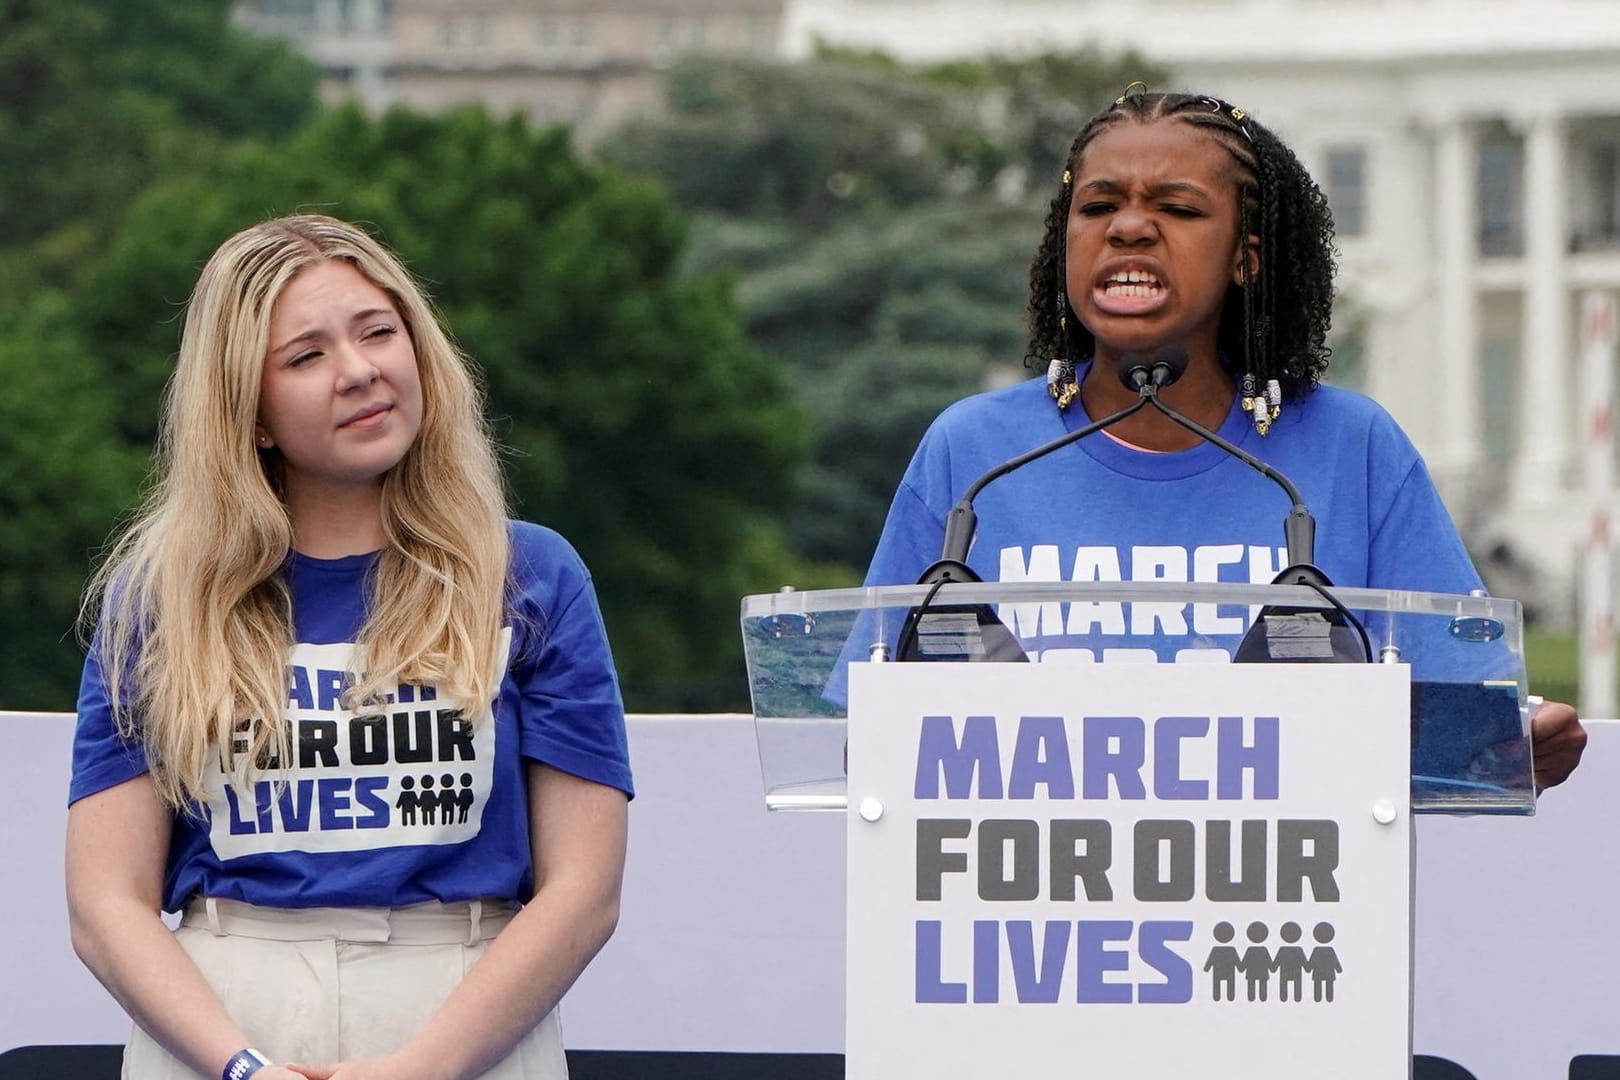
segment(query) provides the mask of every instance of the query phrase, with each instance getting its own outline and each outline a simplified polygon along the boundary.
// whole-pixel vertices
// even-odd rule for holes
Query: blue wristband
[[[253,1048],[244,1048],[232,1056],[223,1069],[222,1080],[245,1080],[270,1062],[263,1054]]]

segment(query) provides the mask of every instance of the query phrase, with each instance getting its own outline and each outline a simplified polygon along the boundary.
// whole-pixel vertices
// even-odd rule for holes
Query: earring
[[[259,446],[268,449],[273,445],[270,437],[267,433],[260,432],[255,440]]]

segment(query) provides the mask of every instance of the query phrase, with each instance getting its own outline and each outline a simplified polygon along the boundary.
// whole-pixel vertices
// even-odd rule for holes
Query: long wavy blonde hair
[[[503,486],[479,387],[465,358],[447,336],[418,283],[394,255],[359,228],[326,216],[302,215],[267,221],[227,239],[206,263],[188,305],[178,361],[166,391],[151,490],[86,590],[85,615],[99,614],[96,648],[120,732],[142,741],[163,799],[177,808],[200,799],[210,759],[226,762],[239,780],[272,762],[290,762],[291,736],[286,718],[292,607],[282,571],[294,542],[292,524],[279,491],[280,451],[255,448],[254,431],[272,307],[293,277],[321,260],[344,259],[393,299],[414,345],[423,397],[421,431],[401,461],[383,477],[382,510],[386,544],[371,575],[366,621],[358,636],[351,707],[407,683],[434,683],[442,693],[466,702],[490,701],[497,676],[509,551]]]

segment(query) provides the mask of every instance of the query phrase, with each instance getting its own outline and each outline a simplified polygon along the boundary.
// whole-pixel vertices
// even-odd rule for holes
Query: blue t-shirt
[[[985,581],[1144,581],[1269,583],[1288,565],[1283,526],[1292,504],[1280,485],[1211,443],[1172,453],[1144,452],[1097,432],[989,483],[974,500],[979,530],[966,562]],[[1314,562],[1336,586],[1464,594],[1482,584],[1416,450],[1386,411],[1361,394],[1326,386],[1287,404],[1264,438],[1235,401],[1218,434],[1290,478],[1317,522]],[[1452,635],[1448,619],[1402,620],[1394,634],[1414,680],[1414,791],[1527,784],[1530,771],[1516,694],[1521,662],[1504,641],[1474,641]],[[928,430],[902,479],[867,576],[867,586],[912,584],[941,554],[946,516],[972,482],[993,468],[1091,421],[1079,407],[1059,413],[1042,378],[957,402]],[[998,613],[1029,660],[1048,663],[1229,661],[1256,614],[1246,605],[1076,602],[1001,604]],[[847,697],[847,662],[864,656],[877,628],[867,615],[859,621],[823,694],[837,704]],[[1375,653],[1388,628],[1381,618],[1361,612]],[[888,619],[886,633],[892,650],[899,629]]]
[[[1283,524],[1292,504],[1279,485],[1211,443],[1171,453],[1143,452],[1098,432],[989,483],[974,500],[979,529],[966,562],[986,581],[1171,581],[1269,583],[1287,564]],[[1337,585],[1467,594],[1482,584],[1416,450],[1389,415],[1368,397],[1325,385],[1286,406],[1267,437],[1259,436],[1236,400],[1218,434],[1290,477],[1317,522],[1315,563]],[[1058,411],[1039,378],[958,402],[942,413],[925,435],[898,487],[865,584],[912,584],[941,553],[946,516],[967,488],[985,471],[1090,421],[1081,408]],[[1003,605],[1000,613],[1033,659],[1053,662],[1227,660],[1251,622],[1247,605],[1077,604]]]
[[[366,586],[376,553],[328,560],[292,554],[286,567],[296,641],[289,664],[289,717],[295,759],[287,770],[266,770],[239,791],[216,763],[206,780],[207,798],[174,821],[164,887],[164,909],[177,911],[191,896],[206,895],[277,907],[388,906],[489,897],[526,899],[533,891],[525,762],[534,761],[633,794],[619,686],[588,572],[570,544],[548,528],[513,522],[506,666],[491,707],[474,716],[425,686],[399,685],[383,707],[348,711],[339,702],[366,607]],[[116,730],[94,649],[81,681],[70,802],[131,779],[149,769],[139,741],[122,739]]]

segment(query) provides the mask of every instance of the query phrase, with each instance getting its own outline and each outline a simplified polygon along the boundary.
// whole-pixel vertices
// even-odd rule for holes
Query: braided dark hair
[[[1088,121],[1073,143],[1067,161],[1074,170],[1086,146],[1103,130],[1127,120],[1145,123],[1170,119],[1199,126],[1229,152],[1240,169],[1239,236],[1258,235],[1260,274],[1251,280],[1244,260],[1245,287],[1229,286],[1219,326],[1218,348],[1227,361],[1254,375],[1262,389],[1269,378],[1278,380],[1287,399],[1313,390],[1327,367],[1330,352],[1325,343],[1331,316],[1335,262],[1332,218],[1326,199],[1297,157],[1280,139],[1242,111],[1211,97],[1178,93],[1128,93]],[[1030,335],[1025,365],[1044,371],[1051,360],[1063,356],[1080,362],[1095,355],[1095,339],[1069,306],[1064,261],[1065,239],[1073,186],[1066,177],[1049,207],[1043,240],[1030,270]]]

